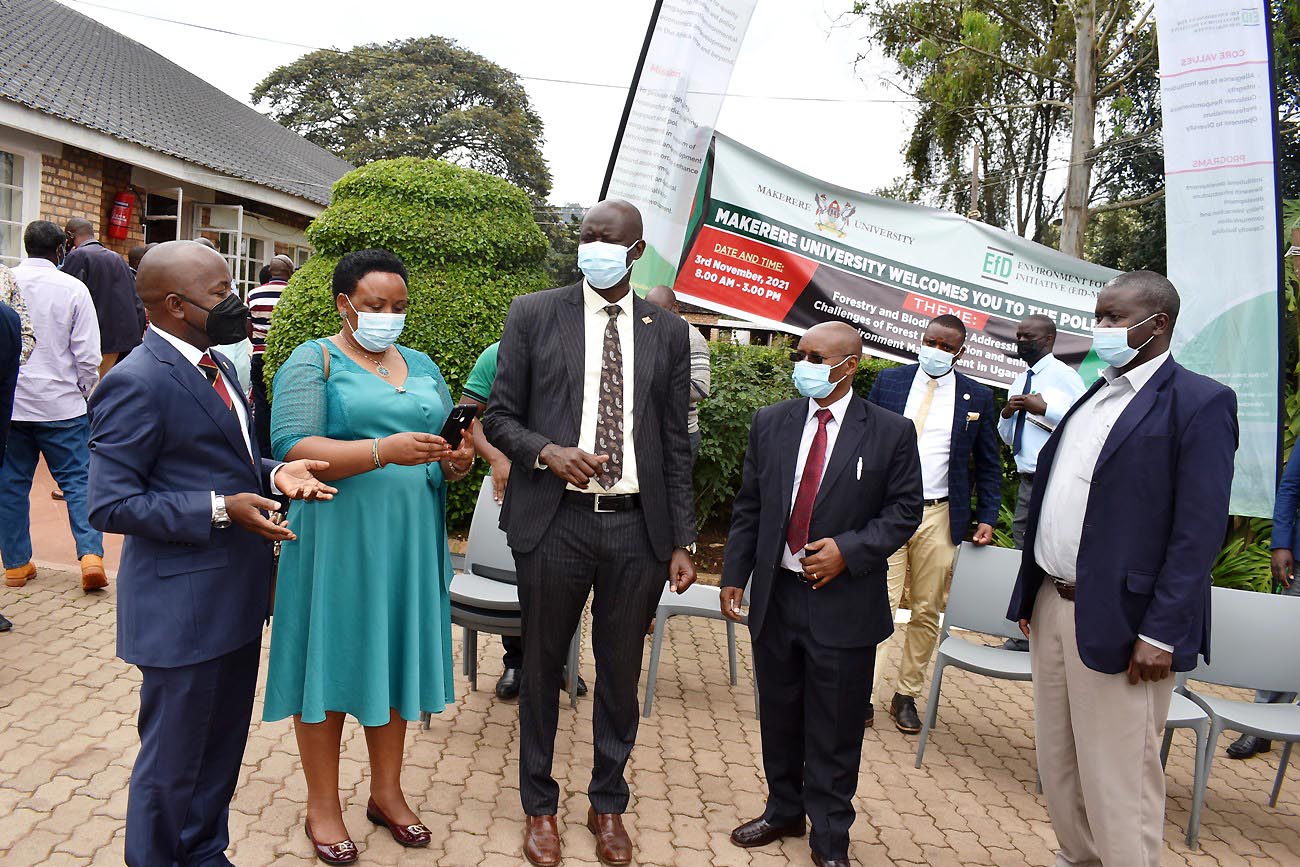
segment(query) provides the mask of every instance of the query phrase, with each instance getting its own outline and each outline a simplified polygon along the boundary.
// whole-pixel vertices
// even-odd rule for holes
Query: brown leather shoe
[[[327,864],[336,865],[343,865],[355,863],[358,859],[359,855],[357,848],[350,838],[345,838],[342,842],[323,844],[317,841],[310,828],[309,820],[304,820],[304,827],[305,832],[313,846],[317,859]]]
[[[538,816],[527,816],[523,849],[527,861],[536,867],[555,867],[561,863],[561,849],[556,817],[552,815],[542,815]]]
[[[815,867],[850,867],[850,863],[848,859],[825,859],[813,850],[812,857]]]
[[[89,592],[106,588],[108,581],[101,556],[88,554],[80,559],[83,592]]]
[[[620,867],[630,864],[632,856],[632,844],[622,822],[621,814],[599,814],[593,808],[589,808],[587,826],[596,838],[596,851],[599,861],[608,867]]]
[[[431,832],[426,826],[420,823],[408,825],[399,825],[389,819],[372,797],[368,801],[366,814],[369,821],[388,830],[396,842],[406,848],[415,848],[428,846],[431,840]]]

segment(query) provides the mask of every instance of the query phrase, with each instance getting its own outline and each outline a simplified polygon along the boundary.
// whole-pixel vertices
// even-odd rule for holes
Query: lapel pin
[[[644,316],[642,320],[644,324],[651,324],[653,321],[652,317],[648,316]]]
[[[970,399],[970,395],[968,394],[963,394],[963,400],[969,401]]]

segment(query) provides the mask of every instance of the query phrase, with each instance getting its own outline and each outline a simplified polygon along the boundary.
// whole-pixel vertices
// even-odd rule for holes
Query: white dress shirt
[[[928,500],[949,497],[949,468],[951,453],[951,440],[955,409],[956,377],[952,371],[938,378],[932,378],[918,367],[906,402],[904,416],[915,421],[931,381],[936,382],[936,390],[929,409],[924,430],[919,437],[918,444],[922,473],[924,498]]]
[[[95,308],[87,287],[78,279],[57,269],[53,262],[40,258],[26,258],[12,270],[28,311],[36,341],[34,350],[20,369],[15,391],[12,420],[27,422],[53,422],[79,418],[87,414],[86,400],[98,381],[98,369],[101,359],[99,326]]]
[[[1033,474],[1036,470],[1038,455],[1050,436],[1050,431],[1034,423],[1035,419],[1048,429],[1054,429],[1064,415],[1086,390],[1081,378],[1075,370],[1049,353],[1028,369],[1034,373],[1029,393],[1041,395],[1047,404],[1046,412],[1041,415],[1027,413],[1022,434],[1021,450],[1015,457],[1016,469],[1023,474]],[[1014,414],[1009,418],[998,417],[998,431],[1001,438],[1008,446],[1014,446],[1014,433],[1018,414]],[[1025,392],[1026,371],[1018,376],[1008,389],[1008,395],[1019,395]]]
[[[248,423],[248,409],[242,397],[242,391],[238,382],[227,377],[224,370],[219,370],[219,374],[222,378],[232,399],[234,409],[248,454],[252,461],[252,451]],[[173,346],[206,379],[206,374],[198,367],[204,351],[181,339],[150,325],[150,330]]]
[[[1048,574],[1068,583],[1076,583],[1078,553],[1096,465],[1111,430],[1127,406],[1171,355],[1168,351],[1122,375],[1113,367],[1104,368],[1101,375],[1107,383],[1074,413],[1062,434],[1044,493],[1034,545],[1036,563]],[[1158,648],[1172,652],[1171,646],[1140,635],[1141,639]]]
[[[583,279],[584,373],[578,447],[591,454],[600,454],[595,445],[605,331],[610,318],[604,308],[610,304]],[[633,494],[639,491],[633,432],[634,402],[633,292],[629,290],[616,304],[622,309],[617,318],[617,329],[622,353],[623,383],[623,457],[621,479],[607,490],[594,477],[584,490],[568,484],[568,489],[590,493]]]
[[[831,412],[833,418],[826,424],[826,449],[823,457],[821,482],[825,483],[824,473],[835,446],[843,418],[853,394],[851,389],[843,397],[826,407],[821,407],[815,400],[809,399],[806,418],[796,459],[790,507],[792,513],[804,472],[807,459],[813,440],[819,426],[816,415],[819,410],[825,408]],[[787,546],[783,546],[782,567],[791,571],[801,572],[803,568],[799,560],[806,555],[804,550],[792,553]]]

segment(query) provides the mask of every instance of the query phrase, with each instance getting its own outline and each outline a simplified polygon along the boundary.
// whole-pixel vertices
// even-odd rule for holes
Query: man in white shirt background
[[[1049,317],[1039,314],[1027,316],[1019,325],[1016,334],[1017,354],[1029,367],[1014,380],[1008,390],[1009,398],[1000,415],[998,433],[1003,442],[1011,447],[1019,477],[1018,493],[1013,523],[1013,538],[1017,549],[1022,549],[1029,504],[1033,491],[1038,455],[1053,430],[1073,404],[1087,390],[1077,372],[1052,354],[1056,337],[1056,326]],[[1028,652],[1028,641],[1024,639],[1008,639],[1003,647]]]
[[[1020,573],[1007,613],[1031,640],[1037,759],[1048,810],[1060,847],[1058,865],[1158,865],[1163,843],[1165,776],[1158,756],[1174,683],[1170,673],[1191,670],[1209,651],[1210,571],[1226,530],[1238,428],[1233,390],[1177,365],[1169,351],[1180,304],[1176,290],[1164,276],[1142,270],[1114,278],[1097,298],[1094,352],[1111,366],[1067,414],[1039,457]]]

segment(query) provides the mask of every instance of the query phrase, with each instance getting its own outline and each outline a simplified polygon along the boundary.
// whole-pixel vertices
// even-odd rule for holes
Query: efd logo
[[[982,276],[986,279],[1006,285],[1014,269],[1015,258],[1014,253],[990,246],[986,248],[982,266]]]

